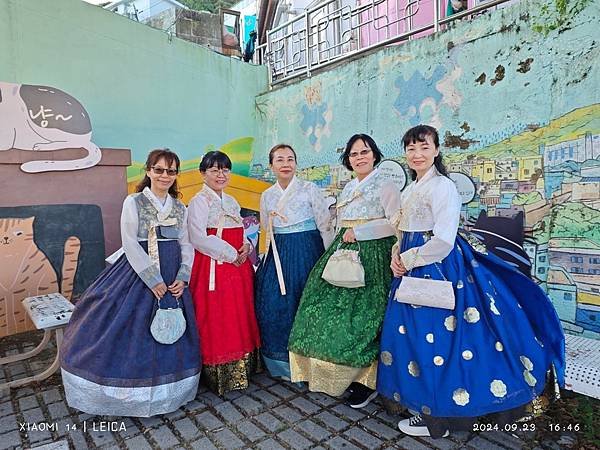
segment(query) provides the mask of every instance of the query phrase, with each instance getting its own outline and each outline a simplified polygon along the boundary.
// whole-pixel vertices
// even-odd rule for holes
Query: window
[[[546,262],[546,256],[539,256],[538,260],[540,261],[538,262]]]
[[[487,168],[487,173],[489,173],[487,174],[492,173],[492,168]]]
[[[573,298],[572,293],[566,292],[568,293],[564,293],[564,300],[566,300],[571,301]]]
[[[537,273],[541,275],[545,274],[546,270],[545,268],[541,267],[537,269]]]
[[[524,175],[529,175],[529,171],[530,173],[529,169],[524,169]]]

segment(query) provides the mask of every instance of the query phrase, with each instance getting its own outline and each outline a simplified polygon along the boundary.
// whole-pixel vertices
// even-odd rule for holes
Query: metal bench
[[[53,362],[47,369],[33,376],[0,384],[0,390],[22,386],[34,381],[42,381],[55,373],[60,368],[60,362],[59,351],[63,335],[63,329],[69,322],[74,306],[63,296],[59,293],[55,293],[38,296],[25,298],[22,302],[25,310],[38,330],[44,330],[44,334],[42,340],[38,346],[27,352],[0,358],[0,365],[3,365],[25,360],[33,357],[37,355],[45,349],[50,341],[52,334],[54,334],[56,343],[56,354]]]
[[[570,335],[566,334],[566,359],[565,382],[565,388],[581,394],[600,399],[600,340]]]

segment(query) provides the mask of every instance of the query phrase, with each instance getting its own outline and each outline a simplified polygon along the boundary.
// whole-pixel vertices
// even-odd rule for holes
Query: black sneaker
[[[357,384],[353,388],[350,396],[347,401],[349,406],[356,409],[365,407],[374,399],[378,396],[378,392],[367,387],[361,384]]]
[[[430,437],[430,433],[426,424],[423,418],[420,414],[416,414],[408,419],[401,420],[398,424],[399,430],[408,435],[413,436],[426,437]],[[449,431],[447,429],[442,437],[446,437],[449,435]]]

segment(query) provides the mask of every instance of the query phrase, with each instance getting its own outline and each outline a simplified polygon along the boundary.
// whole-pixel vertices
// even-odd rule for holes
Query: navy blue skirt
[[[123,255],[114,265],[104,270],[76,303],[74,312],[66,329],[63,343],[60,350],[63,379],[68,402],[70,406],[92,414],[138,416],[149,416],[173,411],[195,397],[201,365],[198,336],[191,296],[187,288],[180,299],[187,325],[184,335],[175,344],[161,344],[154,340],[150,332],[150,324],[159,305],[152,292],[143,282]],[[159,241],[161,274],[167,286],[174,282],[181,263],[180,247],[177,241]],[[176,307],[178,303],[168,291],[161,301],[161,308]],[[145,251],[148,243],[140,242]]]
[[[289,377],[289,366],[288,343],[290,333],[305,283],[312,268],[324,251],[322,238],[318,230],[307,231],[274,235],[281,262],[286,288],[286,295],[282,296],[279,287],[272,250],[270,249],[257,270],[255,281],[255,308],[261,335],[261,351],[267,367],[273,376],[280,376]]]
[[[409,276],[442,280],[442,275],[453,284],[456,302],[455,310],[426,307],[417,307],[396,301],[394,297],[402,278],[394,278],[383,325],[380,359],[378,367],[377,389],[385,396],[409,408],[437,417],[473,417],[508,410],[528,403],[544,390],[548,370],[554,370],[560,384],[564,377],[564,336],[557,314],[547,295],[530,279],[513,267],[474,242],[473,246],[459,235],[450,254],[440,263],[415,268]],[[428,236],[424,232],[404,233],[400,252],[423,245]]]

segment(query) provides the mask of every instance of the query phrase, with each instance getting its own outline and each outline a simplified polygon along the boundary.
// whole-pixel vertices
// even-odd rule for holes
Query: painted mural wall
[[[197,167],[197,159],[208,149],[225,147],[234,162],[234,171],[246,176],[257,132],[253,97],[266,90],[267,76],[266,68],[248,64],[224,56],[79,0],[0,0],[0,80],[9,83],[50,86],[68,93],[84,105],[91,119],[94,132],[93,141],[100,148],[131,148],[133,164],[128,170],[128,179],[136,179],[149,150],[158,147],[168,147],[180,154],[184,168]]]
[[[475,197],[463,207],[464,218],[475,218],[482,209],[492,216],[512,217],[523,211],[527,233],[534,239],[526,249],[533,263],[533,276],[545,288],[552,299],[567,331],[600,339],[600,31],[596,23],[600,13],[600,2],[589,0],[562,2],[522,1],[471,21],[463,21],[443,32],[399,46],[389,47],[295,84],[261,95],[255,100],[261,133],[250,174],[258,178],[270,180],[266,150],[277,142],[287,142],[297,148],[302,177],[315,181],[326,191],[336,195],[351,176],[337,161],[347,139],[357,131],[372,134],[386,157],[404,164],[401,136],[409,127],[425,122],[439,128],[448,169],[467,175],[475,182]]]

